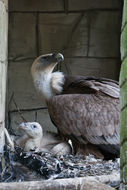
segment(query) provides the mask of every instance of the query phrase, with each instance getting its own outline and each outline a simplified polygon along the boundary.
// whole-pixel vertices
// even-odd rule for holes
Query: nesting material
[[[96,178],[100,176],[108,176],[113,174],[114,178],[115,179],[109,179],[111,180],[107,183],[113,187],[115,187],[119,186],[119,158],[114,161],[105,161],[100,159],[96,159],[93,155],[86,156],[88,157],[69,155],[65,155],[61,156],[57,155],[56,156],[51,154],[52,153],[40,152],[23,152],[21,148],[16,148],[16,152],[10,152],[6,150],[6,152],[5,157],[8,162],[10,158],[10,162],[6,167],[1,177],[1,182],[4,181],[8,182],[13,181],[28,181],[35,180],[33,181],[40,180],[50,180],[66,178],[87,177],[92,177]],[[104,181],[103,177],[102,178]]]
[[[49,179],[72,178],[76,177],[93,176],[108,175],[114,172],[115,170],[118,174],[119,172],[119,159],[118,159],[114,161],[104,161],[100,159],[96,159],[93,155],[90,155],[86,157],[80,156],[67,155],[59,156],[53,156],[52,154],[48,153],[37,153],[39,154],[33,153],[34,154],[24,152],[20,154],[20,162],[30,168],[37,171],[44,179]]]

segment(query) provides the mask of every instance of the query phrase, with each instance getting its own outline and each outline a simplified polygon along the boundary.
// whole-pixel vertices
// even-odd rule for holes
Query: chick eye
[[[32,125],[33,128],[36,128],[36,125]]]

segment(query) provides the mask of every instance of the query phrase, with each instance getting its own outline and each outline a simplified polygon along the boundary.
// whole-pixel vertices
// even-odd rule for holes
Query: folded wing
[[[120,143],[120,121],[119,98],[119,88],[118,83],[112,80],[106,79],[100,79],[93,77],[83,77],[77,76],[79,77],[71,77],[66,78],[66,82],[64,87],[63,94],[53,97],[48,103],[48,108],[50,116],[53,122],[56,126],[62,135],[67,136],[83,144],[89,143],[96,144],[103,144],[107,145],[110,144],[114,145]]]

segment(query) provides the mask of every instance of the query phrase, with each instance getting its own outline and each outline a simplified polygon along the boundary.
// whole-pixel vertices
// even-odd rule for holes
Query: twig
[[[13,91],[8,104],[8,106],[9,108],[12,101],[14,96],[14,91]]]
[[[14,98],[14,92],[12,92],[12,94],[10,98],[8,106],[10,106],[10,105],[13,100],[13,102],[20,116],[24,122],[28,122],[27,121],[22,114],[22,113],[19,108]]]
[[[37,121],[38,114],[36,110],[35,115],[35,117],[34,122],[38,122]]]
[[[4,132],[6,136],[7,140],[10,145],[12,150],[14,150],[14,143],[9,134],[6,128],[4,128]]]

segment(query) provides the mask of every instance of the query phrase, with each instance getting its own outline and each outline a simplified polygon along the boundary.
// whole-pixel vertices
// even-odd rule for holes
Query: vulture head
[[[32,70],[36,71],[35,70],[46,72],[50,72],[50,73],[52,72],[54,68],[59,62],[64,61],[64,58],[62,54],[60,53],[52,53],[50,54],[42,55],[36,58],[33,65],[32,66]]]
[[[56,65],[60,62],[64,61],[64,58],[62,54],[60,53],[52,53],[50,54],[42,55],[35,59],[34,63],[32,65],[31,71],[33,79],[34,79],[35,86],[36,86],[38,91],[42,93],[45,99],[50,99],[53,95],[58,94],[62,92],[62,86],[64,82],[64,77],[63,73],[59,72],[54,72],[53,74],[53,71]],[[52,89],[51,87],[52,85]]]
[[[43,130],[40,124],[36,122],[24,122],[19,125],[19,126],[22,131],[24,131],[25,134],[30,138],[35,139],[40,137],[41,139],[43,135]]]
[[[61,141],[63,140],[57,137],[56,134],[48,132],[43,132],[42,126],[39,123],[35,122],[24,122],[20,124],[19,127],[23,132],[23,136],[22,136],[16,140],[16,144],[21,147],[26,151],[36,150],[37,151],[43,151],[50,152],[56,155],[62,155],[71,153],[71,148],[69,144],[63,141]]]
[[[19,125],[20,130],[23,132],[23,136],[22,136],[18,139],[16,140],[16,144],[24,149],[24,151],[39,150],[39,148],[40,148],[43,135],[43,131],[41,125],[39,123],[35,122],[24,122]]]

